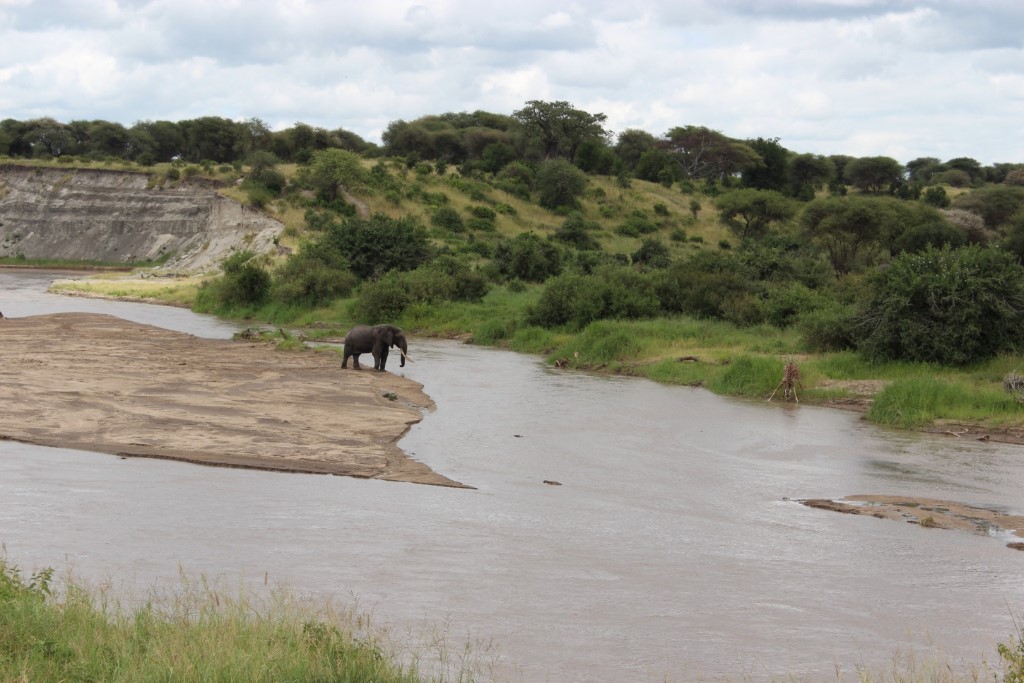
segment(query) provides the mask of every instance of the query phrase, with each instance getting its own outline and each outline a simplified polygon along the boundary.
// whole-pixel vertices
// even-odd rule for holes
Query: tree
[[[657,148],[657,139],[651,134],[645,131],[637,129],[627,129],[618,135],[614,150],[628,171],[632,172],[641,158],[647,152]]]
[[[148,121],[136,122],[130,130],[133,140],[133,145],[138,151],[139,155],[147,153],[151,154],[154,162],[168,162],[176,157],[183,156],[185,152],[185,135],[179,124],[169,121]]]
[[[849,273],[855,268],[859,256],[868,248],[877,242],[882,233],[883,214],[869,198],[854,197],[848,198],[830,198],[815,199],[806,206],[801,216],[801,225],[806,235],[827,251],[833,268],[837,274]]]
[[[521,109],[514,112],[512,116],[522,126],[527,138],[533,140],[539,145],[543,159],[548,160],[559,158],[574,160],[579,144],[588,139],[596,139],[607,142],[608,132],[602,127],[607,118],[603,113],[592,114],[575,108],[571,103],[564,101],[546,102],[538,100],[531,100]]]
[[[982,180],[984,176],[984,172],[980,163],[973,158],[963,157],[947,160],[944,165],[948,169],[960,170],[967,173],[970,178],[972,183]]]
[[[1024,269],[1012,254],[993,248],[972,246],[956,249],[929,249],[919,254],[904,254],[893,260],[888,269],[876,273],[869,279],[869,293],[857,317],[858,348],[870,358],[962,365],[986,359],[1002,352],[1019,351],[1024,333]]]
[[[790,199],[775,191],[745,188],[727,192],[717,197],[716,204],[720,213],[720,220],[726,225],[742,240],[762,236],[767,233],[770,223],[790,220],[796,214],[796,204]]]
[[[749,139],[745,142],[759,155],[760,161],[742,171],[742,183],[744,187],[781,192],[785,192],[789,184],[789,171],[788,160],[791,153],[780,144],[778,138],[767,139],[759,137],[755,139]]]
[[[921,157],[908,162],[906,165],[908,180],[925,184],[930,183],[932,176],[936,173],[945,169],[938,158],[930,157]]]
[[[543,161],[538,168],[537,177],[537,184],[540,190],[539,204],[552,210],[567,207],[571,208],[576,206],[578,197],[582,195],[588,182],[587,176],[575,166],[567,161],[559,159]]]
[[[836,175],[834,162],[830,159],[821,155],[807,154],[799,154],[791,157],[789,163],[790,195],[799,198],[813,199],[815,192],[834,179]]]
[[[185,156],[189,161],[196,162],[209,159],[220,163],[234,161],[237,157],[237,151],[242,127],[231,120],[220,117],[209,116],[180,122],[180,126],[185,136]]]
[[[303,175],[305,180],[314,187],[322,200],[328,203],[334,202],[342,190],[354,188],[366,181],[366,173],[361,164],[358,156],[351,152],[337,148],[316,151],[312,154],[308,168]]]
[[[67,152],[73,144],[74,140],[67,127],[53,119],[47,117],[27,122],[24,138],[29,142],[32,151],[30,155],[46,155],[54,157],[58,157]]]
[[[880,193],[893,187],[902,179],[903,167],[897,160],[883,156],[865,157],[854,159],[847,164],[844,171],[845,177],[851,184],[866,192],[875,193]]]
[[[760,156],[748,145],[729,138],[718,132],[699,125],[672,128],[667,134],[663,146],[671,155],[686,177],[696,179],[720,180],[727,176],[738,173],[760,162]]]

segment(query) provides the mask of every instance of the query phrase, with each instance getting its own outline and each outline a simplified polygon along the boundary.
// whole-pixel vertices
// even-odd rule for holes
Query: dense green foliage
[[[900,359],[961,365],[988,358],[1002,352],[1019,350],[1024,339],[1024,269],[1012,255],[995,249],[973,246],[959,249],[929,248],[920,254],[905,254],[893,260],[889,267],[871,277],[868,297],[862,302],[858,322],[859,349],[875,359]]]

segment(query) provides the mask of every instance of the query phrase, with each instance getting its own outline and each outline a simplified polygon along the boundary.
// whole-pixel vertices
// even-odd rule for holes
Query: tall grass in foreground
[[[447,627],[425,635],[428,658],[394,649],[386,632],[372,625],[367,616],[352,609],[340,610],[329,604],[316,608],[298,603],[289,593],[276,591],[268,601],[258,601],[251,595],[228,596],[204,580],[182,579],[182,587],[168,597],[160,596],[131,609],[122,608],[109,594],[68,582],[57,595],[53,590],[52,569],[44,569],[25,579],[19,570],[0,555],[0,681],[101,681],[115,683],[145,681],[304,681],[359,683],[496,680],[484,659],[490,646],[467,643],[464,649],[452,651],[446,638]],[[952,683],[966,682],[1024,683],[1024,636],[1019,629],[1008,641],[997,645],[1002,671],[986,664],[955,668],[942,661],[920,660],[912,653],[894,655],[889,666],[876,670],[856,666],[848,671],[836,663],[835,680],[868,683]],[[798,675],[772,677],[778,681],[819,681]],[[718,677],[713,680],[751,680],[748,674],[736,678]],[[417,662],[422,660],[434,673],[421,672]],[[663,680],[706,680],[702,677],[678,679],[670,675]]]
[[[384,631],[372,625],[366,615],[329,605],[317,607],[301,604],[290,594],[276,590],[267,601],[241,591],[233,598],[202,580],[183,579],[182,587],[169,597],[126,609],[104,591],[94,592],[69,581],[58,597],[52,590],[52,570],[44,570],[27,578],[0,556],[0,681],[306,681],[362,681],[411,683],[426,680],[474,681],[471,659],[462,652],[453,658],[447,651],[429,653],[433,669],[444,669],[438,675],[422,675],[415,655],[397,651]]]

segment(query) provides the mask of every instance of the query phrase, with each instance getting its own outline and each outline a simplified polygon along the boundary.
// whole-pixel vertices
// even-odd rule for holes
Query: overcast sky
[[[791,151],[860,156],[888,155],[905,162],[918,157],[972,157],[984,163],[1024,161],[1024,0],[789,0],[335,0],[0,0],[0,118],[104,119],[129,125],[144,119],[180,120],[213,114],[237,120],[258,116],[276,131],[300,121],[327,129],[345,128],[375,142],[390,121],[452,111],[482,110],[510,114],[529,100],[566,100],[591,113],[603,112],[613,133],[636,127],[660,136],[676,125],[704,125],[736,138],[776,137]]]

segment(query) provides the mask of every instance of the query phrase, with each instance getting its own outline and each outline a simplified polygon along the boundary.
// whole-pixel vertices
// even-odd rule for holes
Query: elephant
[[[358,325],[350,330],[344,339],[344,349],[341,367],[346,369],[349,357],[353,357],[353,369],[360,369],[359,355],[367,352],[372,353],[374,360],[374,369],[381,372],[385,371],[385,365],[390,349],[397,345],[401,354],[400,366],[404,368],[407,355],[408,346],[406,338],[401,329],[390,325],[382,325],[372,326]]]

